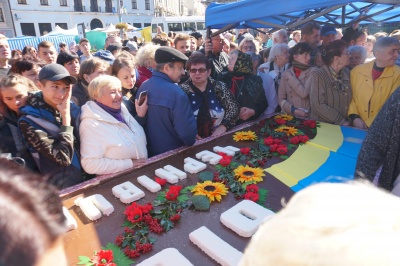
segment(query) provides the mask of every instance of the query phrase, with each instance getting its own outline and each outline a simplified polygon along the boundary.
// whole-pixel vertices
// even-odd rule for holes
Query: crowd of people
[[[6,38],[0,35],[0,91],[1,95],[0,116],[1,151],[23,159],[27,168],[46,176],[49,182],[61,189],[80,183],[96,175],[113,173],[144,164],[147,158],[184,146],[191,146],[198,140],[212,136],[219,136],[237,125],[282,111],[297,117],[364,129],[369,129],[384,104],[400,85],[399,50],[400,31],[395,31],[388,36],[381,33],[369,35],[354,25],[344,33],[331,26],[310,22],[289,34],[284,28],[275,32],[270,37],[262,28],[256,37],[247,30],[240,30],[238,37],[233,32],[217,33],[214,29],[209,40],[199,32],[189,34],[160,32],[148,43],[139,43],[134,40],[122,40],[118,35],[110,34],[105,40],[104,49],[93,52],[89,40],[84,38],[70,44],[42,41],[37,47],[27,46],[22,51],[10,49]]]

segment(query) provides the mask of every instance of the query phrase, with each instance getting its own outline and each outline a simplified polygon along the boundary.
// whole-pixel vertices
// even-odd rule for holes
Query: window
[[[196,23],[194,22],[185,22],[184,21],[183,26],[184,31],[195,31],[196,29]]]
[[[152,26],[151,25],[151,23],[144,23],[144,27]],[[161,23],[161,25],[162,25],[162,24]],[[163,27],[162,26],[162,28],[163,28]]]
[[[133,23],[133,27],[137,28],[141,28],[142,26],[142,24],[140,23]]]
[[[157,26],[160,26],[163,32],[164,30],[164,25],[161,23],[157,24],[159,25],[155,24],[151,24],[152,28],[152,33],[157,33]],[[150,26],[150,23],[144,23],[145,27]]]
[[[67,0],[60,0],[60,6],[67,6]]]
[[[48,0],[40,0],[40,4],[43,5],[48,5]]]
[[[26,0],[18,0],[18,4],[27,4]],[[34,34],[34,36],[35,36],[35,35]]]
[[[40,36],[47,34],[52,31],[51,23],[39,23],[39,26]]]
[[[0,22],[5,22],[3,13],[3,9],[1,7],[0,9]]]
[[[28,36],[36,36],[35,28],[34,23],[20,23],[21,27],[21,31],[23,35]]]
[[[79,12],[79,11],[81,12],[83,11],[82,0],[74,0],[74,11]]]
[[[145,0],[145,10],[150,10],[150,1],[149,0]]]
[[[97,0],[91,0],[90,3],[90,11],[93,12],[99,12],[98,4]]]
[[[180,23],[168,23],[168,31],[182,31],[182,24]]]
[[[56,26],[58,26],[63,29],[66,30],[68,29],[68,27],[67,23],[55,23]]]
[[[132,9],[137,9],[137,0],[132,0]]]
[[[197,22],[197,30],[205,30],[206,29],[205,24],[205,22]]]
[[[105,5],[105,12],[109,13],[113,13],[112,2],[111,0],[106,0]]]

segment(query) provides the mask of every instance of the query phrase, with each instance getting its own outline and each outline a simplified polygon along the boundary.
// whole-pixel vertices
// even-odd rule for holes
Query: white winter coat
[[[99,175],[113,173],[125,170],[133,167],[132,159],[147,159],[146,137],[143,129],[133,117],[129,113],[125,106],[122,104],[122,116],[125,120],[126,124],[119,121],[108,113],[93,101],[89,101],[82,107],[81,122],[79,130],[80,134],[81,160],[82,167],[87,173]]]

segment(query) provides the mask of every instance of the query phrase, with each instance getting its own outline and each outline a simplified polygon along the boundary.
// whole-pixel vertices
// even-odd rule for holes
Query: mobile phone
[[[142,91],[139,95],[138,102],[139,106],[142,105],[145,100],[147,96],[147,91]]]

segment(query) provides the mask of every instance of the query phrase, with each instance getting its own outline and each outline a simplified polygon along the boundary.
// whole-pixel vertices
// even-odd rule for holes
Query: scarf
[[[123,117],[122,116],[121,112],[121,108],[118,109],[112,108],[101,103],[95,100],[94,102],[109,114],[113,117],[119,121],[123,123],[126,123]]]
[[[209,108],[207,95],[209,90],[212,89],[212,85],[208,80],[206,88],[203,92],[193,84],[191,80],[190,80],[189,84],[191,88],[197,96],[200,96],[202,100],[198,113],[197,118],[197,125],[198,135],[203,138],[210,136],[212,132],[213,121],[211,117]]]
[[[293,70],[297,78],[300,76],[301,72],[310,68],[310,66],[299,62],[295,60],[293,60],[292,64]]]
[[[374,62],[372,72],[372,76],[373,80],[375,80],[379,78],[382,74],[385,68],[381,68],[375,65],[377,64]]]
[[[232,74],[231,82],[232,84],[230,90],[234,96],[236,96],[239,89],[240,85],[243,85],[244,77],[244,76],[248,74],[252,74],[252,63],[251,56],[242,52],[239,51],[238,55]]]

